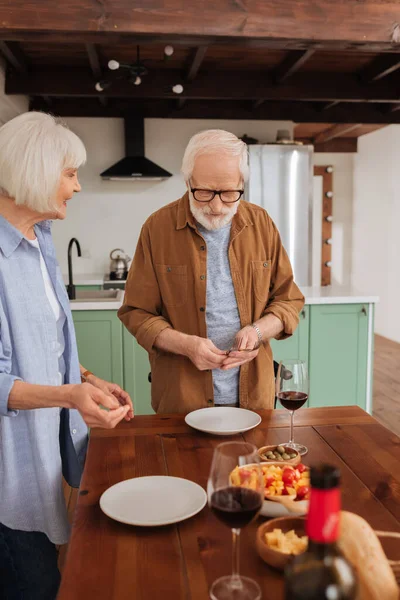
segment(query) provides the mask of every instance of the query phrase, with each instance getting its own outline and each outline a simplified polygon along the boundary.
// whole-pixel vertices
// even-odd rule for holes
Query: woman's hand
[[[68,394],[68,406],[78,410],[88,427],[93,428],[103,428],[110,429],[114,428],[122,419],[126,419],[131,408],[130,404],[121,406],[116,397],[109,393],[105,393],[100,389],[89,383],[82,383],[84,384],[67,385],[59,387],[63,392]]]
[[[86,381],[95,387],[99,389],[109,396],[116,399],[121,406],[129,406],[129,409],[124,419],[128,421],[134,417],[133,406],[132,400],[127,392],[123,390],[120,386],[114,383],[106,381],[92,374],[87,377]]]

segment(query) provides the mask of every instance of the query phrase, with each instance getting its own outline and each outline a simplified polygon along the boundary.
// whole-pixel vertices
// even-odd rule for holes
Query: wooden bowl
[[[283,444],[276,444],[274,445],[270,445],[264,446],[258,449],[257,452],[263,462],[276,464],[280,466],[285,465],[289,465],[294,466],[298,465],[301,461],[301,456],[296,450],[289,448]],[[264,455],[268,451],[274,451],[280,445],[291,453],[295,453],[296,457],[291,459],[285,460],[269,459]]]
[[[271,532],[275,529],[281,529],[284,533],[293,529],[299,537],[304,536],[305,532],[306,519],[303,517],[291,517],[284,517],[273,519],[262,524],[257,530],[256,543],[257,551],[264,562],[277,569],[283,571],[286,565],[293,556],[293,555],[280,552],[269,547],[265,541],[265,534]]]

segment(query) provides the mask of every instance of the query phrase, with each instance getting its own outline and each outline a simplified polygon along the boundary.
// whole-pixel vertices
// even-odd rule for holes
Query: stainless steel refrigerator
[[[285,248],[289,256],[294,272],[296,283],[301,286],[311,286],[312,268],[312,195],[313,173],[313,146],[305,146],[282,144],[272,144],[270,145],[249,145],[249,158],[250,174],[245,193],[246,200],[265,208],[275,223],[279,231]]]

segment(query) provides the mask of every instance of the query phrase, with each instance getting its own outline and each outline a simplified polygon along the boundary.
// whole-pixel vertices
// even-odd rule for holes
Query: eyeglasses
[[[221,201],[225,204],[235,203],[239,201],[243,194],[245,190],[210,190],[195,188],[191,188],[191,191],[196,201],[206,203],[211,202],[217,194],[219,196]]]

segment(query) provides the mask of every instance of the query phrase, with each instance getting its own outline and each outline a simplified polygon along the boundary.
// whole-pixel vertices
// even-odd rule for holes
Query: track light
[[[111,59],[108,63],[108,68],[111,70],[118,70],[120,66],[120,63],[118,61]]]

